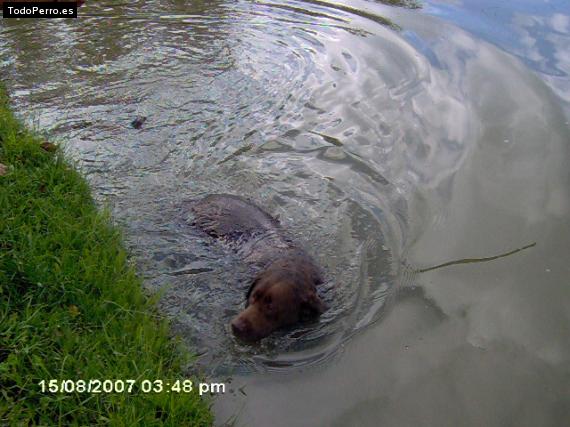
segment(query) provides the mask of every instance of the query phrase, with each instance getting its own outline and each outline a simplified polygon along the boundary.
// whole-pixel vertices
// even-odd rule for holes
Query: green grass
[[[207,403],[194,393],[122,393],[102,394],[41,392],[40,380],[61,379],[83,380],[98,379],[172,380],[182,378],[181,367],[187,361],[169,336],[168,325],[155,314],[152,303],[142,292],[141,283],[129,261],[119,231],[112,226],[108,215],[98,212],[85,181],[62,157],[58,151],[51,153],[41,148],[41,139],[22,125],[11,112],[5,92],[0,88],[0,162],[8,168],[0,179],[0,425],[84,425],[151,426],[156,425],[193,426],[212,425],[212,417]]]

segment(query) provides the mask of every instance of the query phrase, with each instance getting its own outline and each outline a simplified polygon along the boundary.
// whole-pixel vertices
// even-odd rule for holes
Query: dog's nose
[[[251,329],[251,327],[248,321],[242,318],[236,317],[236,318],[232,320],[231,324],[232,330],[235,335],[240,337],[244,337],[248,336]]]

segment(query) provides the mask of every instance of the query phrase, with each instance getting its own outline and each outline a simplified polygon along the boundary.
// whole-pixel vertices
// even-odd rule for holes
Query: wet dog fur
[[[229,244],[247,262],[255,266],[260,271],[251,284],[247,293],[245,309],[231,321],[231,329],[238,338],[248,341],[256,341],[267,336],[277,329],[316,317],[324,311],[325,307],[316,291],[316,286],[322,283],[320,270],[313,260],[303,249],[287,237],[279,222],[253,203],[237,196],[229,195],[210,195],[194,204],[192,208],[194,215],[194,225],[208,234]]]

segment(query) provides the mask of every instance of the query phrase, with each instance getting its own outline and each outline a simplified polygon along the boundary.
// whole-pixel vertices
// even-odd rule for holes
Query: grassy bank
[[[83,178],[63,160],[59,152],[30,132],[16,120],[10,110],[4,92],[0,90],[0,425],[156,425],[193,426],[210,425],[212,418],[206,403],[194,393],[144,393],[137,391],[140,381],[160,379],[171,382],[180,377],[181,356],[168,336],[168,326],[153,314],[152,305],[142,293],[141,284],[129,263],[119,234],[105,215],[98,212],[91,198],[89,189]],[[117,379],[138,381],[132,393],[58,393],[42,392],[39,381],[64,380]]]

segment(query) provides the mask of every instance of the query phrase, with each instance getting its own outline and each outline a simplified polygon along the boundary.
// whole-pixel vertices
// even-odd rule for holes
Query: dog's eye
[[[264,298],[264,302],[269,305],[273,302],[272,301],[271,296],[267,296]]]

